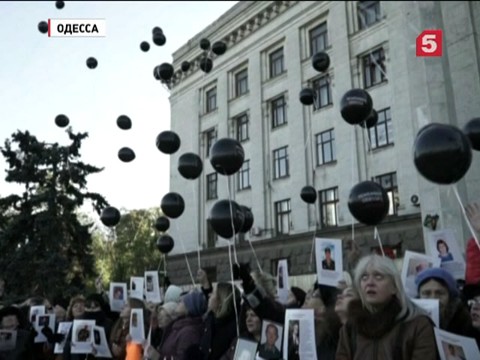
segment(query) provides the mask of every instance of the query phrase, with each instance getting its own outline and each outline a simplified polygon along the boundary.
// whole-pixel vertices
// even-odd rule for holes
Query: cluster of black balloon
[[[134,160],[136,156],[134,151],[131,148],[127,147],[123,147],[119,150],[118,154],[118,158],[122,161],[125,162],[130,162]],[[132,125],[131,119],[128,116],[124,115],[120,115],[117,119],[117,125],[120,129],[124,130],[128,130],[131,129]]]
[[[432,123],[421,128],[417,134],[414,144],[414,163],[418,172],[429,181],[443,185],[453,184],[462,179],[469,169],[472,161],[472,149],[480,152],[480,118],[474,118],[467,122],[467,124],[461,129],[449,124]]]
[[[158,46],[163,46],[166,42],[166,38],[164,34],[162,29],[159,27],[154,27],[152,31],[152,41]],[[142,41],[140,44],[140,49],[144,52],[148,52],[150,48],[150,44],[146,41]]]
[[[319,52],[313,55],[311,60],[312,62],[312,67],[317,71],[322,73],[328,70],[330,64],[330,60],[329,55],[325,52]],[[310,87],[306,87],[301,90],[299,95],[299,99],[302,104],[308,106],[314,104],[317,97],[316,90]]]
[[[226,52],[227,48],[226,44],[222,41],[217,41],[211,45],[210,41],[206,38],[202,38],[199,43],[200,48],[205,52],[200,60],[199,67],[204,73],[208,73],[212,70],[213,66],[213,61],[211,56],[211,52],[212,53],[218,56],[222,55]]]

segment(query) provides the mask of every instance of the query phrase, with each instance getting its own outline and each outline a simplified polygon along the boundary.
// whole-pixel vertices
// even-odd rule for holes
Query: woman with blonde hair
[[[66,317],[67,321],[72,321],[76,319],[81,319],[83,316],[85,312],[85,304],[86,300],[84,296],[82,295],[78,295],[71,298],[67,311]]]
[[[357,265],[354,276],[354,285],[360,298],[351,301],[348,308],[348,321],[342,328],[336,356],[336,360],[387,359],[392,358],[406,360],[432,360],[438,358],[433,327],[433,323],[428,316],[413,303],[405,294],[399,273],[394,262],[389,258],[376,255],[370,255],[361,259]]]

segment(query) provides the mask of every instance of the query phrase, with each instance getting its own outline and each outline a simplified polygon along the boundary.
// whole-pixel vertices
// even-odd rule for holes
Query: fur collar
[[[392,300],[383,308],[375,313],[371,313],[363,307],[361,300],[357,299],[351,301],[348,308],[349,322],[353,324],[353,325],[361,335],[371,339],[377,339],[382,337],[392,329],[398,321],[396,319],[401,310],[401,306],[396,298],[392,298]]]

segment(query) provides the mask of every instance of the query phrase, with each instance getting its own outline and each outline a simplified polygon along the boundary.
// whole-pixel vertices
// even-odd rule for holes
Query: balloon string
[[[194,288],[196,287],[196,286],[192,272],[190,266],[186,253],[186,249],[185,248],[182,240],[180,236],[180,243],[182,247],[188,271]],[[175,222],[176,231],[177,235],[179,232],[178,228],[178,224],[179,223]]]
[[[201,252],[200,245],[200,241],[197,241],[197,253],[198,269],[201,269],[201,259],[200,250]],[[192,181],[191,183],[192,197],[194,200],[194,212],[197,213],[198,213],[196,210],[196,200],[194,188],[194,184]]]
[[[366,135],[367,143],[368,147],[367,166],[367,180],[368,178],[369,170],[372,170],[373,156],[373,151],[369,135],[369,131],[366,124],[366,120],[364,121],[365,127],[363,130],[364,135],[364,137],[366,132]]]
[[[355,131],[355,127],[352,126],[351,135],[351,176],[352,187],[353,189],[354,183],[355,166],[356,162],[355,151],[357,147],[356,140]],[[354,218],[352,214],[351,219],[351,220],[352,241],[355,241],[354,222]]]
[[[376,226],[375,225],[374,232],[374,238],[376,238],[378,240],[381,252],[383,257],[385,257],[385,255],[383,247],[378,230]]]
[[[229,242],[228,246],[230,270],[231,279],[232,283],[232,294],[233,298],[235,315],[236,323],[237,337],[241,336],[240,335],[238,320],[239,320],[238,313],[236,298],[235,285],[233,273],[233,269],[232,254],[231,248],[232,244],[230,243]]]
[[[260,272],[263,274],[263,270],[261,266],[258,258],[255,251],[250,239],[249,237],[248,240],[247,240],[249,244],[251,249],[254,256],[254,258],[257,264],[257,266]]]
[[[480,244],[474,229],[473,228],[470,222],[466,213],[465,208],[463,205],[460,197],[458,191],[456,184],[452,184],[452,187],[456,196],[457,199],[460,205],[461,210],[468,227],[476,243],[478,248],[480,249]]]
[[[228,192],[229,198],[230,219],[231,220],[232,236],[233,250],[235,262],[238,266],[239,264],[235,247],[235,231],[233,217],[233,212],[232,199],[230,185],[229,181],[229,177],[227,175],[226,179]]]
[[[318,215],[317,205],[315,203],[314,205],[315,223],[315,227],[312,240],[312,244],[310,260],[310,268],[313,272],[313,261],[315,250],[315,243],[317,228],[319,222]]]

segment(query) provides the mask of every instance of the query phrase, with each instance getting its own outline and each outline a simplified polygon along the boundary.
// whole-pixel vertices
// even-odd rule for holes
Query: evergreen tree
[[[6,181],[24,185],[23,195],[13,194],[0,199],[0,270],[7,283],[10,295],[16,297],[38,295],[51,297],[57,294],[68,296],[84,290],[86,280],[95,276],[95,263],[92,251],[92,240],[88,224],[82,225],[79,221],[76,212],[86,201],[90,201],[98,215],[109,204],[100,194],[88,192],[86,176],[98,173],[104,170],[84,163],[80,159],[80,149],[82,141],[88,137],[87,133],[73,133],[70,127],[66,131],[71,141],[70,146],[61,146],[57,143],[51,144],[40,141],[28,132],[16,131],[0,150],[7,162]]]

